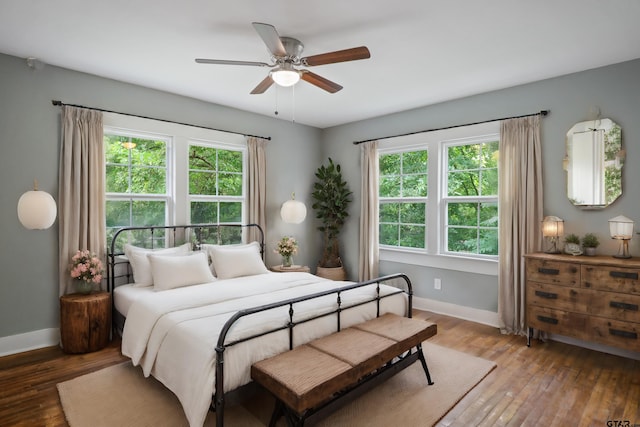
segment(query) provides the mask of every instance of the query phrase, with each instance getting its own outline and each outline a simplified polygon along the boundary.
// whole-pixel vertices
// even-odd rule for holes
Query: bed
[[[122,352],[143,369],[145,376],[152,375],[173,392],[181,403],[190,426],[202,426],[209,409],[215,410],[217,426],[223,426],[225,396],[250,382],[250,367],[254,363],[355,324],[389,313],[411,317],[412,291],[410,280],[403,274],[392,275],[365,282],[336,282],[301,272],[280,273],[270,272],[264,264],[264,233],[256,224],[237,225],[197,224],[197,225],[123,228],[114,233],[108,256],[109,290],[112,294],[114,330],[122,335]]]

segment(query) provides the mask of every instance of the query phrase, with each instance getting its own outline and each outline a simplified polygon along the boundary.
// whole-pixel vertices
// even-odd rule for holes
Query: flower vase
[[[77,293],[84,294],[89,294],[92,292],[93,288],[93,283],[85,281],[86,280],[75,280],[74,286]]]
[[[291,267],[293,263],[292,255],[283,255],[282,258],[282,266],[285,267]]]

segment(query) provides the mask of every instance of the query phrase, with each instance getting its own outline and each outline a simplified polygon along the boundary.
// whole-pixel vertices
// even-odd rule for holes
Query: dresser
[[[575,256],[560,254],[535,253],[525,255],[526,271],[526,317],[529,330],[527,345],[529,346],[533,328],[548,332],[634,351],[640,352],[640,258],[620,259],[609,256]]]

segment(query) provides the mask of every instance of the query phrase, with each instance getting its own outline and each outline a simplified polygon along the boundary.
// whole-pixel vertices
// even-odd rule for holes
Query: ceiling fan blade
[[[340,91],[343,87],[327,79],[307,70],[301,70],[301,79],[318,87],[328,92],[333,93]]]
[[[301,59],[302,63],[308,66],[314,66],[335,63],[357,60],[366,59],[370,58],[370,53],[367,47],[363,46],[359,47],[353,48],[310,56]]]
[[[269,24],[261,23],[257,22],[253,22],[252,24],[254,28],[266,45],[268,49],[271,54],[278,57],[287,55],[285,48],[275,27]]]
[[[211,64],[232,65],[255,66],[261,66],[272,67],[273,65],[263,62],[246,61],[226,60],[221,60],[200,58],[196,58],[195,61],[196,63],[205,64]]]
[[[250,93],[251,94],[261,94],[265,92],[274,82],[270,75],[269,75],[259,83]]]

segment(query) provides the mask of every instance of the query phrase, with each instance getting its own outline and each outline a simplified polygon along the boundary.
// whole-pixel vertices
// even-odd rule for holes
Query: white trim
[[[413,307],[416,309],[428,311],[474,322],[498,328],[499,326],[499,320],[498,313],[486,310],[463,306],[431,299],[413,296]]]
[[[498,276],[498,260],[486,259],[475,258],[453,255],[442,255],[430,254],[420,251],[411,251],[411,250],[381,247],[379,253],[381,261],[387,261],[413,265],[458,271],[485,275]]]
[[[59,328],[50,328],[4,337],[0,337],[0,356],[4,356],[41,348],[59,345],[60,341],[60,335]]]

